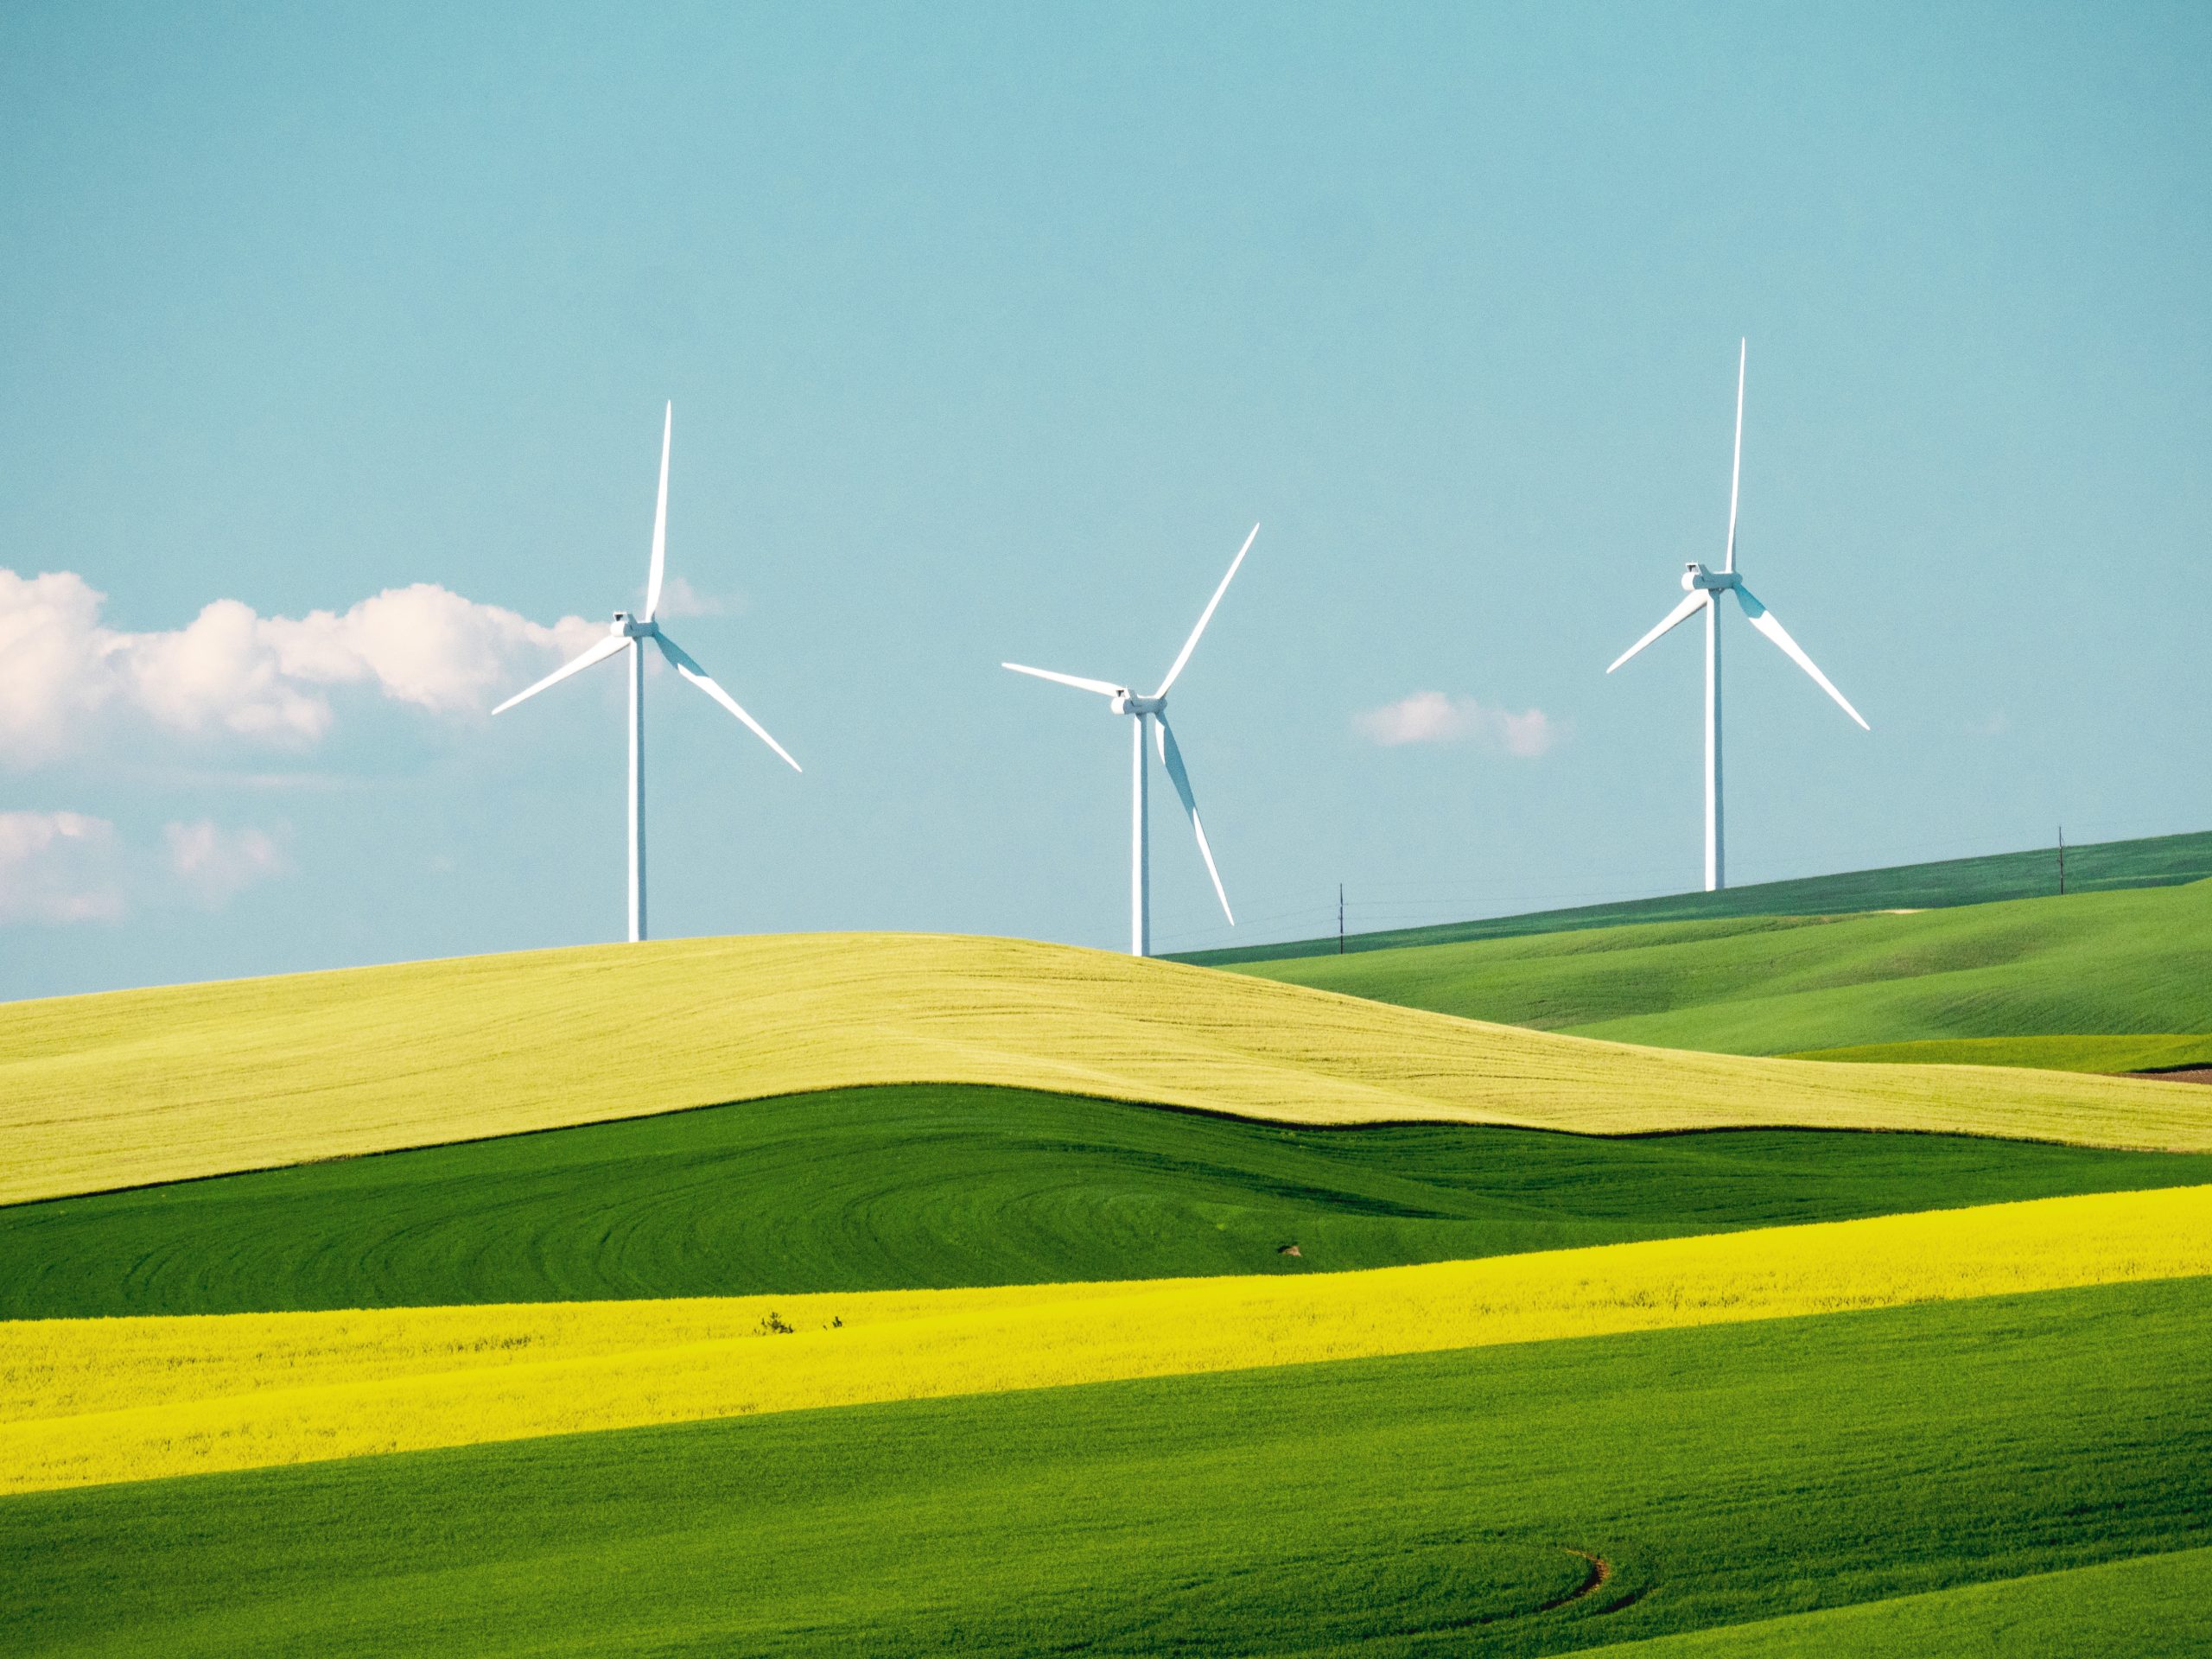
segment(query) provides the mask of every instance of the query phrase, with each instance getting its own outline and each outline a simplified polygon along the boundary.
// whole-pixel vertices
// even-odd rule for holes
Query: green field
[[[2130,1659],[2192,1659],[2205,1649],[2207,1601],[2212,1601],[2212,1549],[2197,1548],[2133,1557],[2084,1567],[1605,1647],[1595,1651],[1624,1659],[1899,1659],[1900,1656],[1945,1655],[1946,1659],[2018,1659],[2018,1656],[2125,1655]]]
[[[2030,899],[1902,914],[1753,918],[1650,925],[1242,964],[1240,971],[1429,1010],[1624,1041],[1748,1054],[1800,1054],[1827,1058],[1971,1062],[2111,1071],[2212,1064],[2212,880],[2193,885]]]
[[[783,1397],[766,1386],[813,1343],[865,1370],[863,1291],[1353,1269],[2212,1180],[2212,1089],[1982,1065],[1808,1064],[1774,1051],[2096,1069],[2212,1054],[2212,881],[1882,916],[1703,918],[1205,970],[1019,942],[877,935],[669,942],[74,999],[0,1008],[0,1320],[331,1309],[294,1354],[276,1330],[191,1319],[194,1348],[148,1362],[161,1388],[243,1377],[219,1398],[72,1395],[118,1366],[64,1363],[92,1337],[152,1342],[141,1326],[18,1324],[20,1408],[0,1446],[83,1449],[79,1487],[0,1497],[0,1652],[33,1654],[1162,1654],[1713,1656],[1953,1652],[2176,1655],[2212,1649],[2212,1405],[2202,1386],[2212,1279],[2138,1281],[1870,1310],[1849,1287],[1792,1306],[1847,1308],[1808,1317],[1339,1360],[1384,1293],[1354,1277],[1253,1290],[1297,1296],[1296,1350],[1266,1369],[1101,1382],[1061,1373],[1075,1325],[1024,1315],[977,1348],[940,1308],[916,1313],[878,1393]],[[512,1320],[609,1321],[641,1310],[486,1306],[754,1294],[836,1293],[850,1325],[771,1325],[587,1355]],[[363,1393],[356,1352],[374,1307],[443,1308],[416,1372]],[[1511,1296],[1455,1283],[1393,1341],[1495,1343]],[[1054,1389],[896,1401],[928,1364],[976,1389],[969,1352],[1041,1356]],[[1141,1330],[1139,1360],[1199,1350],[1224,1320],[1211,1281]],[[633,1391],[632,1422],[709,1410],[760,1414],[571,1434],[579,1392],[604,1372]],[[1991,1255],[1995,1289],[2018,1288],[2022,1255],[1969,1211],[1915,1263]],[[1686,1293],[1569,1258],[1575,1294],[1679,1314]],[[1788,1255],[1782,1234],[1713,1294],[1740,1319]],[[206,1473],[251,1430],[314,1462]],[[442,1400],[465,1432],[430,1438],[420,1414]]]
[[[2212,1402],[2201,1386],[2212,1283],[2190,1280],[1759,1324],[739,1420],[15,1497],[0,1503],[0,1649],[13,1654],[914,1654],[920,1651],[1532,1656],[1984,1584],[2001,1615],[2018,1578],[2212,1543]],[[2150,1653],[2141,1621],[2121,1617],[2067,1652]],[[2147,1640],[2199,1651],[2208,1622],[2201,1593]],[[2051,1617],[2049,1580],[2018,1586],[2028,1620]]]
[[[1883,910],[1937,908],[2052,895],[2059,890],[2056,847],[2014,853],[1873,869],[1640,899],[1409,928],[1181,953],[1174,959],[1215,966],[1353,952],[1643,924],[1762,916],[1821,916]],[[2069,847],[2066,853],[2066,889],[2069,894],[2176,885],[2212,879],[2212,831]]]
[[[2212,1156],[2109,1151],[1961,1137],[1747,1130],[1617,1140],[1455,1125],[1300,1130],[1029,1091],[916,1085],[823,1093],[0,1209],[0,1318],[23,1319],[899,1288],[1357,1268],[2083,1192],[2212,1183]]]

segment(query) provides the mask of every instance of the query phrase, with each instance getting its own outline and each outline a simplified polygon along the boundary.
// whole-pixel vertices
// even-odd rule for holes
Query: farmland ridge
[[[1229,973],[1064,946],[963,936],[820,933],[598,946],[16,1003],[0,1016],[0,1203],[86,1192],[820,1090],[884,1084],[964,1083],[1035,1089],[1293,1123],[1468,1122],[1610,1135],[1751,1127],[1930,1130],[2155,1150],[2212,1150],[2212,1091],[2185,1084],[1964,1067],[1836,1064],[1681,1052],[1491,1025]]]

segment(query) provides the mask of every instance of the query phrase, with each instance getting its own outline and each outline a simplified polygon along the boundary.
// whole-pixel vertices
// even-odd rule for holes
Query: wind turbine
[[[1688,594],[1668,615],[1607,668],[1609,675],[1700,609],[1705,613],[1706,666],[1705,729],[1705,888],[1710,892],[1725,887],[1722,798],[1719,593],[1731,590],[1749,622],[1799,665],[1862,729],[1871,729],[1865,720],[1745,584],[1736,570],[1738,490],[1747,341],[1739,343],[1739,373],[1729,526],[1723,570],[1713,573],[1697,562],[1689,562],[1681,582]]]
[[[645,855],[644,719],[645,641],[651,640],[682,677],[725,708],[797,772],[799,765],[765,728],[719,685],[694,658],[661,629],[655,619],[663,588],[672,404],[664,413],[664,438],[645,604],[641,616],[614,611],[607,637],[492,711],[496,715],[603,660],[626,652],[630,653],[628,793],[628,938],[634,943],[646,938]]]
[[[1112,713],[1133,716],[1131,916],[1133,956],[1149,955],[1148,764],[1146,749],[1147,723],[1156,722],[1158,752],[1190,820],[1200,853],[1226,917],[1234,926],[1234,919],[1212,856],[1181,753],[1166,715],[1166,695],[1187,663],[1259,531],[1255,523],[1157,690],[1149,696],[1136,696],[1125,686],[1007,662],[1002,668],[1099,694],[1109,698]]]

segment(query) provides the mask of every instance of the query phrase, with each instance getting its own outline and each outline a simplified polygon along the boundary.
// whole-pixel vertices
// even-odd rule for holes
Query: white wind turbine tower
[[[1863,729],[1871,729],[1865,720],[1744,583],[1735,569],[1746,343],[1739,343],[1739,373],[1729,525],[1724,569],[1716,574],[1694,561],[1688,563],[1681,584],[1688,592],[1684,600],[1607,669],[1609,675],[1662,635],[1701,609],[1705,613],[1706,664],[1705,734],[1705,888],[1714,892],[1725,886],[1722,798],[1719,593],[1732,589],[1747,620],[1794,661]]]
[[[629,652],[628,938],[634,943],[646,938],[645,855],[644,721],[645,642],[651,639],[680,675],[725,708],[797,772],[799,764],[688,654],[654,620],[663,590],[672,403],[664,414],[664,441],[645,602],[641,616],[615,611],[607,637],[494,709],[495,715],[607,658],[626,652]]]
[[[1148,763],[1146,750],[1147,723],[1156,722],[1158,748],[1164,765],[1189,817],[1198,848],[1226,917],[1235,924],[1202,823],[1185,766],[1166,714],[1166,695],[1185,665],[1258,532],[1255,523],[1157,690],[1149,696],[1139,696],[1122,685],[1009,663],[1001,664],[1008,670],[1101,694],[1109,699],[1112,713],[1133,716],[1131,916],[1133,956],[1149,955]]]

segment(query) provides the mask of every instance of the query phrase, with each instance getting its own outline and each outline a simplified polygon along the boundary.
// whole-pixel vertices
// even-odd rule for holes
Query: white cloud
[[[236,600],[209,603],[185,629],[166,632],[113,636],[105,655],[124,674],[126,699],[167,728],[194,734],[221,729],[289,747],[303,747],[323,735],[334,715],[319,689],[283,674],[260,617]]]
[[[287,864],[276,839],[253,827],[227,830],[206,819],[192,823],[171,822],[164,829],[168,868],[186,893],[210,908],[219,907],[246,887],[283,871]]]
[[[28,580],[0,569],[0,755],[11,760],[39,759],[66,747],[70,732],[84,729],[118,690],[118,677],[108,662],[112,636],[98,626],[101,596],[71,573],[52,573]]]
[[[487,709],[496,690],[518,683],[599,636],[601,626],[571,615],[549,626],[427,583],[380,592],[340,613],[319,610],[301,618],[264,617],[235,599],[212,601],[184,628],[140,633],[107,628],[100,620],[105,597],[73,572],[47,573],[30,579],[0,568],[0,759],[22,766],[54,760],[86,747],[119,722],[137,720],[174,734],[230,735],[264,747],[297,750],[313,746],[334,724],[333,688],[357,686],[391,701],[449,717]]]
[[[1470,696],[1452,696],[1439,691],[1421,691],[1354,717],[1355,728],[1372,741],[1385,747],[1423,743],[1441,744],[1472,741],[1517,758],[1532,759],[1546,753],[1565,738],[1565,726],[1537,708],[1521,712],[1490,707]]]
[[[119,920],[126,910],[117,840],[112,823],[73,811],[0,813],[0,923],[34,922],[52,924]]]
[[[1502,709],[1491,713],[1497,737],[1508,753],[1518,758],[1536,758],[1548,752],[1565,738],[1565,728],[1541,710],[1533,707],[1519,715]]]
[[[183,901],[218,909],[249,886],[283,873],[289,866],[278,838],[258,828],[226,829],[207,820],[166,824],[159,849],[127,842],[111,821],[72,810],[0,812],[0,923],[67,924],[119,921],[141,903],[159,906]]]

